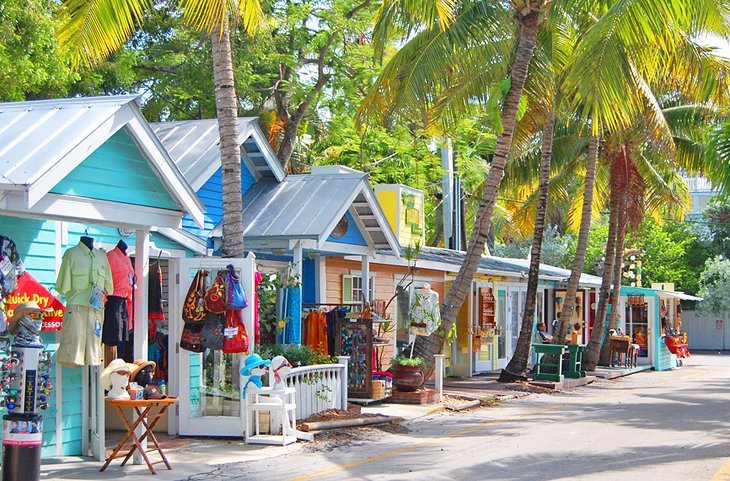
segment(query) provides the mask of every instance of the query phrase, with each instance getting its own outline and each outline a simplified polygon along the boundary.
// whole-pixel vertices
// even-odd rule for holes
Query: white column
[[[134,293],[134,342],[133,351],[134,359],[148,359],[148,281],[149,259],[149,231],[140,229],[136,231],[135,262],[136,289]],[[133,457],[133,464],[142,464],[143,459],[138,450],[135,450]],[[139,438],[143,433],[143,428],[140,426],[135,432]],[[147,450],[147,439],[142,442],[143,449]]]
[[[362,291],[364,300],[366,303],[370,301],[369,282],[369,259],[368,255],[362,255]]]
[[[445,354],[434,354],[435,360],[435,370],[434,374],[435,378],[435,387],[439,394],[439,401],[443,400],[443,382],[445,374]]]
[[[348,368],[349,356],[337,356],[338,363],[344,365],[344,368],[342,372],[342,376],[340,380],[341,384],[341,395],[340,393],[341,402],[340,409],[347,410],[348,398]]]

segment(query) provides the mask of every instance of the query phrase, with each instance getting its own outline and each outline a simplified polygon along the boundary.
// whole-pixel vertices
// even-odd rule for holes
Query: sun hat
[[[9,324],[8,329],[11,334],[15,334],[17,323],[21,318],[28,314],[33,313],[38,313],[49,312],[54,310],[50,308],[46,309],[41,309],[35,301],[27,301],[20,304],[15,308],[13,312],[13,316]]]
[[[110,377],[112,373],[120,371],[125,371],[131,375],[132,371],[138,367],[134,364],[126,363],[123,359],[113,359],[109,364],[102,372],[100,378],[100,382],[102,387],[106,390],[111,390],[111,384]]]
[[[142,359],[136,359],[132,365],[133,369],[130,377],[130,381],[134,381],[136,379],[136,375],[145,367],[151,366],[153,371],[156,369],[156,363],[153,361]]]
[[[271,360],[263,360],[259,354],[254,353],[247,357],[244,362],[244,365],[241,370],[241,374],[244,376],[251,376],[251,369],[262,366],[268,366],[271,364]]]

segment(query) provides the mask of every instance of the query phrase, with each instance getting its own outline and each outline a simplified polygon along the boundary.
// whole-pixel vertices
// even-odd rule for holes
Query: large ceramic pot
[[[424,377],[419,366],[393,366],[393,383],[396,390],[408,392],[415,391],[422,386]]]

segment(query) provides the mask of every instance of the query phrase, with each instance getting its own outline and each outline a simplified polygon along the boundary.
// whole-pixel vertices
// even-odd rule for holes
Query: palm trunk
[[[499,382],[513,382],[517,380],[526,380],[525,374],[529,359],[533,334],[533,328],[542,244],[545,227],[545,222],[548,203],[548,194],[554,133],[555,111],[551,109],[547,116],[543,134],[536,218],[526,296],[524,312],[519,336],[516,348],[513,356],[506,367],[500,375]]]
[[[616,248],[613,277],[614,283],[612,297],[613,301],[607,330],[616,329],[618,325],[622,275],[624,244],[626,229],[626,219],[627,215],[626,208],[626,199],[622,196],[619,200],[619,216],[618,218]],[[610,360],[610,347],[608,342],[603,341],[600,352],[599,365],[607,365]]]
[[[243,221],[241,183],[241,164],[238,120],[237,99],[234,83],[230,38],[228,24],[226,19],[222,31],[216,29],[212,36],[213,70],[215,89],[215,97],[220,143],[222,175],[223,245],[223,257],[243,257],[244,252],[243,239]]]
[[[616,236],[618,225],[618,214],[619,208],[617,196],[612,193],[610,203],[609,229],[605,255],[601,288],[599,292],[599,302],[593,327],[591,333],[590,339],[586,348],[583,359],[583,366],[586,371],[591,371],[595,370],[599,359],[600,351],[604,336],[604,329],[608,299],[612,282],[616,247]]]
[[[584,194],[580,227],[575,256],[572,266],[565,297],[560,316],[560,321],[554,334],[554,339],[562,339],[566,337],[575,308],[575,300],[579,284],[580,277],[584,267],[592,215],[596,166],[599,149],[599,136],[593,136],[590,141],[588,149],[586,165],[586,172],[584,184]]]
[[[441,351],[445,337],[455,323],[459,311],[470,290],[476,272],[480,264],[490,226],[498,189],[502,179],[507,158],[510,152],[519,104],[530,63],[534,53],[538,29],[539,12],[531,12],[521,18],[521,29],[515,58],[511,72],[511,85],[505,99],[502,114],[503,131],[498,138],[488,176],[485,182],[484,192],[480,202],[474,228],[464,261],[441,307],[442,327],[429,336],[417,336],[413,352],[426,360],[427,365],[425,372],[427,379],[432,372],[434,364],[434,355]]]

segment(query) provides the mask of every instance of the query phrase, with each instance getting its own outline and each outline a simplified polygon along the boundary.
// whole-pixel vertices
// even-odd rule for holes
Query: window
[[[342,302],[346,304],[349,303],[361,303],[364,299],[363,294],[362,275],[342,275],[342,286],[343,290],[342,295]],[[369,297],[368,301],[372,301],[374,298],[375,277],[371,275],[369,278]]]

